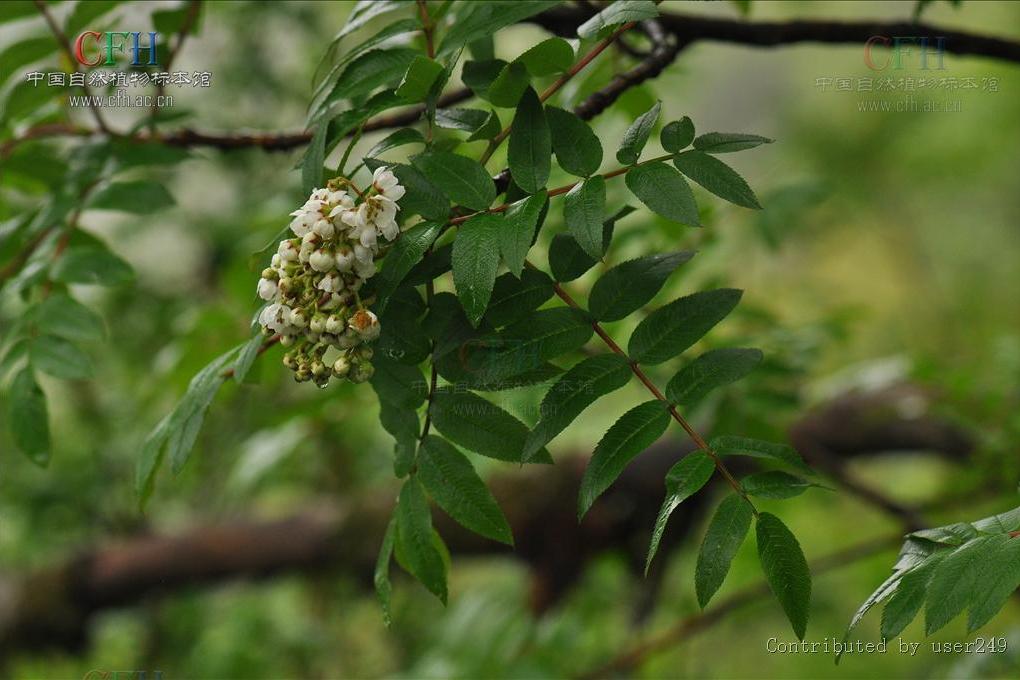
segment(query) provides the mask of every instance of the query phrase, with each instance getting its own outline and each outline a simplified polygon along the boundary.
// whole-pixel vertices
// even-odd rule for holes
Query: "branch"
[[[760,581],[721,600],[714,606],[685,618],[663,632],[624,650],[599,667],[579,676],[585,680],[618,676],[637,667],[651,656],[676,646],[698,633],[708,629],[732,612],[756,601],[766,598],[771,594],[767,582]],[[811,574],[816,575],[851,566],[859,561],[898,546],[902,540],[901,534],[897,533],[879,538],[866,540],[847,548],[833,552],[809,562]]]
[[[339,567],[356,575],[370,588],[379,541],[389,519],[391,494],[374,493],[355,503],[314,507],[289,518],[270,521],[247,521],[194,529],[175,536],[136,536],[81,552],[77,558],[29,574],[18,582],[0,581],[0,650],[57,647],[75,649],[86,643],[91,615],[185,587],[210,586],[228,579],[264,578],[288,571],[308,572]],[[436,526],[454,553],[473,555],[509,555],[528,563],[533,576],[532,607],[543,612],[574,586],[588,561],[609,550],[623,552],[636,579],[641,576],[648,539],[661,502],[664,475],[678,458],[691,450],[689,443],[661,442],[634,460],[610,489],[595,504],[580,526],[576,518],[576,497],[587,460],[585,456],[561,457],[555,467],[504,473],[491,478],[490,487],[504,509],[517,542],[514,551],[469,532],[438,511],[433,514]],[[965,435],[937,416],[873,418],[865,408],[845,412],[845,419],[828,432],[816,425],[832,422],[813,411],[799,420],[800,430],[817,438],[813,444],[829,448],[853,431],[868,445],[845,455],[860,455],[898,449],[930,449],[953,457],[964,455],[957,442]],[[675,513],[663,539],[662,554],[676,550],[702,524],[711,494],[701,493],[687,500]],[[681,626],[707,627],[727,611],[743,604],[739,593]],[[645,656],[684,639],[686,631],[643,644]],[[942,504],[942,508],[975,502],[974,492]],[[888,404],[881,395],[874,395],[871,412]]]
[[[1020,63],[1020,42],[1012,40],[947,29],[929,24],[911,22],[796,20],[792,21],[756,22],[708,17],[694,14],[664,12],[656,20],[676,38],[681,49],[698,41],[712,41],[763,47],[770,47],[803,43],[840,44],[856,44],[862,46],[871,38],[877,36],[899,36],[928,37],[932,46],[937,38],[943,38],[945,51],[953,54],[982,56]],[[576,5],[563,5],[534,16],[529,20],[558,35],[573,36],[577,26],[591,16],[591,9]]]

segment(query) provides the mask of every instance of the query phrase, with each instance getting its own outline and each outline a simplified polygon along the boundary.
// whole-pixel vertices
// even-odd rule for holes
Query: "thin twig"
[[[69,41],[49,11],[44,0],[34,0],[36,6],[48,25],[58,44],[69,60],[71,67],[76,73],[80,70],[79,65],[74,55]],[[83,83],[82,87],[88,101],[90,110],[100,130],[108,134],[112,134],[92,97],[90,88]]]
[[[538,98],[542,102],[546,101],[589,64],[622,34],[634,26],[636,22],[629,22],[619,27],[609,36],[598,43],[583,57],[579,60],[566,72],[544,90]],[[479,162],[484,165],[491,157],[496,150],[510,133],[512,127],[508,124],[496,137],[492,139],[480,158]]]
[[[762,581],[744,588],[721,600],[714,606],[683,619],[665,631],[621,652],[602,665],[577,677],[583,680],[592,680],[620,674],[635,668],[649,657],[673,647],[697,633],[707,629],[733,611],[768,596],[770,591],[766,582]],[[875,539],[870,539],[825,555],[809,562],[810,571],[815,575],[842,569],[863,559],[893,548],[902,541],[902,535],[898,533]]]
[[[177,35],[177,41],[168,54],[166,64],[162,67],[164,71],[169,72],[190,32],[197,22],[201,7],[201,0],[192,0]],[[160,109],[159,102],[165,92],[165,83],[161,81],[156,86],[156,92],[150,114],[151,119],[150,123],[154,130],[156,118]]]

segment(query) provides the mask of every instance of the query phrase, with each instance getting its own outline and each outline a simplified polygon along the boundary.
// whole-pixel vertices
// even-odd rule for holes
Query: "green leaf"
[[[381,314],[385,309],[390,297],[414,266],[421,261],[425,253],[432,245],[445,225],[438,222],[423,222],[400,234],[384,260],[383,265],[376,279],[376,293],[379,300],[376,306],[376,311]]]
[[[663,401],[651,400],[633,408],[622,416],[606,433],[597,446],[583,476],[579,496],[579,518],[583,518],[594,502],[616,479],[632,459],[654,443],[666,429],[670,417]]]
[[[529,86],[520,98],[512,124],[508,144],[508,165],[514,182],[527,193],[533,194],[544,188],[549,178],[550,172],[552,150],[550,132],[542,105],[535,91]]]
[[[1003,543],[999,543],[997,548],[987,556],[987,568],[982,580],[982,585],[972,597],[969,604],[968,633],[972,633],[988,622],[1007,602],[1020,585],[1020,540],[1013,538]]]
[[[16,0],[12,1],[0,3],[0,23],[4,23],[22,18],[28,16],[32,16],[38,14],[38,7],[30,0]]]
[[[579,310],[568,307],[557,307],[538,311],[506,328],[498,334],[465,353],[465,367],[479,383],[491,383],[505,380],[540,367],[549,360],[581,347],[590,339],[593,333],[593,328],[588,318]]]
[[[77,37],[78,33],[99,17],[122,4],[121,0],[92,0],[76,3],[73,11],[68,17],[64,27],[65,34]]]
[[[600,277],[592,287],[589,299],[589,309],[594,318],[604,321],[615,321],[623,318],[647,304],[661,289],[668,277],[681,265],[692,258],[695,251],[682,251],[678,252],[647,256],[624,262],[612,268]]]
[[[539,422],[528,435],[524,448],[523,459],[526,463],[537,452],[575,420],[584,410],[599,398],[623,386],[631,376],[631,370],[626,358],[616,354],[608,354],[589,357],[576,364],[551,386],[541,402]]]
[[[666,389],[667,399],[681,407],[693,407],[714,389],[736,382],[752,371],[762,361],[762,353],[756,349],[726,348],[706,352],[680,370],[669,382]]]
[[[563,170],[576,176],[587,177],[595,174],[601,165],[603,157],[603,149],[600,141],[588,124],[573,113],[553,106],[547,106],[545,110],[551,133],[552,148],[556,155],[558,163]]]
[[[389,576],[390,563],[392,559],[396,534],[397,519],[395,513],[388,523],[376,562],[373,578],[374,587],[381,607],[384,623],[388,628],[392,622],[390,605],[392,588]]]
[[[935,567],[928,589],[925,608],[925,631],[928,636],[942,628],[978,596],[986,587],[984,576],[991,557],[997,553],[1007,541],[1013,540],[1006,533],[990,536],[981,536],[957,548]]]
[[[881,625],[882,635],[886,637],[896,636],[914,619],[924,603],[928,586],[935,568],[948,555],[948,551],[943,551],[931,555],[914,568],[902,575],[894,592],[883,609]]]
[[[444,435],[456,444],[482,455],[500,460],[518,463],[522,463],[522,453],[528,433],[527,427],[515,417],[496,405],[471,392],[455,392],[441,391],[435,395],[431,410],[435,427]],[[552,460],[547,451],[543,450],[535,458],[535,462],[551,464]]]
[[[690,145],[694,138],[695,134],[695,129],[693,123],[689,117],[685,116],[678,121],[671,122],[664,126],[660,133],[660,143],[665,150],[670,153],[676,153]]]
[[[428,501],[419,481],[413,475],[404,484],[400,493],[396,513],[397,522],[395,542],[395,547],[398,558],[408,571],[445,604],[447,599],[447,567],[442,553],[436,545]]]
[[[62,292],[50,296],[33,310],[32,317],[37,328],[44,333],[75,341],[98,341],[104,339],[105,333],[103,321],[95,312]]]
[[[596,260],[592,258],[580,247],[572,236],[565,234],[555,234],[550,245],[548,258],[551,271],[556,281],[565,282],[577,279],[595,265]]]
[[[407,476],[413,468],[420,429],[420,422],[416,411],[397,406],[388,401],[380,399],[380,424],[395,439],[393,469],[396,477],[401,478]]]
[[[93,195],[87,206],[90,209],[116,210],[141,215],[146,215],[160,209],[174,205],[174,200],[163,184],[152,181],[137,181],[133,182],[115,182],[104,187]]]
[[[320,105],[313,118],[330,109],[338,102],[357,98],[370,94],[375,90],[384,86],[392,86],[401,80],[414,60],[421,55],[418,51],[404,47],[397,47],[386,49],[377,49],[364,53],[351,62],[339,77],[333,89]]]
[[[757,519],[756,530],[759,558],[770,589],[778,600],[791,624],[798,639],[804,640],[810,607],[811,587],[811,578],[807,563],[795,537],[780,519],[771,513],[761,512]]]
[[[114,286],[132,280],[134,276],[132,268],[123,260],[101,246],[69,247],[52,268],[51,276],[54,280],[66,283],[97,284],[107,286]]]
[[[463,130],[471,133],[467,141],[474,141],[480,139],[491,139],[501,132],[501,123],[495,112],[476,109],[458,108],[437,109],[436,116],[436,125],[441,128]]]
[[[405,0],[362,0],[354,5],[343,28],[334,36],[331,42],[331,47],[338,43],[346,36],[361,28],[374,18],[401,8],[410,6]]]
[[[519,279],[511,273],[503,274],[496,279],[489,305],[484,318],[492,327],[501,327],[516,322],[530,313],[551,297],[554,293],[552,280],[544,273],[538,270],[529,268],[524,270]]]
[[[442,438],[430,434],[420,446],[418,474],[423,485],[438,505],[452,518],[465,527],[483,536],[510,545],[514,545],[511,530],[499,506],[466,457]]]
[[[683,501],[692,496],[704,486],[711,478],[715,469],[713,461],[707,453],[699,450],[689,454],[673,465],[666,477],[666,496],[656,519],[645,564],[646,575],[657,552],[669,518],[672,513]]]
[[[437,62],[423,55],[418,55],[409,64],[401,82],[396,89],[396,95],[410,103],[423,101],[429,93],[433,84],[445,68]]]
[[[796,451],[790,446],[748,438],[732,436],[720,436],[713,439],[710,443],[710,447],[719,455],[738,455],[776,461],[808,474],[813,474],[813,472]]]
[[[656,101],[652,108],[637,118],[626,131],[616,154],[617,160],[624,165],[633,165],[637,162],[658,119],[662,102]]]
[[[800,495],[809,488],[817,485],[783,471],[774,470],[752,474],[741,480],[741,484],[747,494],[761,498],[774,499],[786,499]]]
[[[637,166],[626,174],[625,181],[628,188],[643,204],[654,212],[668,219],[695,227],[701,226],[696,202],[693,193],[681,173],[661,161]]]
[[[499,234],[499,251],[509,271],[519,278],[524,268],[527,254],[535,240],[536,229],[542,216],[548,200],[547,192],[543,189],[526,198],[511,204],[504,214],[505,216]]]
[[[678,299],[654,311],[639,323],[630,338],[628,352],[632,360],[647,364],[658,364],[677,356],[696,342],[731,312],[740,299],[742,292],[734,289],[718,289],[695,293]]]
[[[701,608],[705,607],[724,582],[736,553],[745,539],[751,525],[752,515],[751,506],[739,495],[731,494],[721,502],[711,520],[700,548],[695,571],[695,582],[698,601]]]
[[[595,265],[596,260],[592,258],[579,246],[574,238],[567,234],[555,234],[549,247],[549,265],[555,280],[562,282],[570,281],[579,277]],[[608,249],[614,230],[615,222],[634,211],[632,206],[624,206],[614,215],[603,222],[602,239],[602,252]]]
[[[484,213],[472,217],[460,226],[453,245],[452,262],[454,282],[457,294],[472,325],[477,326],[489,303],[499,263],[499,252],[500,232],[503,227],[504,218],[498,214]]]
[[[714,132],[701,135],[694,139],[694,149],[707,153],[728,153],[753,148],[763,144],[773,143],[773,139],[751,134],[733,133],[723,133]]]
[[[415,409],[424,402],[428,390],[428,386],[420,369],[416,366],[399,363],[384,356],[377,356],[373,362],[375,371],[370,381],[380,400],[389,402],[393,405],[408,409]]]
[[[384,165],[390,168],[401,184],[406,190],[405,196],[398,201],[404,216],[419,214],[427,220],[445,221],[450,211],[449,200],[440,188],[415,167],[397,163],[380,163],[379,166]]]
[[[564,217],[567,229],[587,255],[595,259],[601,259],[603,252],[603,229],[606,195],[605,180],[600,176],[594,176],[576,184],[564,197]]]
[[[233,367],[233,378],[237,384],[242,384],[245,378],[250,370],[262,347],[264,339],[261,333],[256,333],[248,342],[243,345],[242,349],[239,353]]]
[[[567,41],[559,37],[553,37],[542,41],[529,49],[518,58],[519,62],[523,63],[532,76],[544,76],[566,72],[574,63],[574,50]]]
[[[577,28],[577,35],[582,38],[592,38],[605,28],[624,23],[641,21],[657,17],[659,13],[655,3],[651,0],[617,0]]]
[[[72,342],[52,335],[42,335],[31,340],[29,347],[30,362],[33,367],[55,377],[72,380],[79,379],[87,379],[93,376],[92,366],[88,356]]]
[[[392,149],[411,144],[420,144],[424,145],[426,141],[422,134],[417,130],[413,128],[401,128],[381,140],[364,155],[369,158],[375,158],[380,154]]]
[[[761,205],[753,192],[744,179],[725,163],[701,151],[688,151],[674,157],[674,164],[683,173],[712,193],[730,202],[743,207],[761,209]]]
[[[184,467],[190,455],[202,426],[206,412],[223,381],[222,372],[235,359],[238,348],[233,348],[214,359],[196,374],[190,382],[187,390],[173,411],[167,424],[167,454],[170,460],[171,470],[175,475]]]
[[[496,197],[495,185],[483,166],[473,159],[449,152],[434,151],[417,156],[413,160],[414,165],[433,183],[441,189],[449,199],[472,210],[486,210]]]
[[[57,53],[57,45],[52,36],[46,35],[42,37],[29,38],[14,43],[0,53],[0,85],[3,85],[10,76],[14,75],[16,71],[22,67]]]
[[[522,97],[530,87],[530,78],[524,65],[518,62],[512,62],[504,66],[494,80],[490,83],[485,91],[485,98],[494,105],[507,108],[517,106]]]
[[[496,33],[502,28],[519,22],[559,4],[559,0],[516,0],[512,3],[500,3],[481,2],[465,3],[460,6],[460,12],[447,32],[437,52],[439,57],[452,53],[463,46]]]
[[[136,467],[135,486],[139,501],[139,508],[143,510],[154,490],[156,473],[163,460],[166,442],[169,435],[169,425],[173,412],[165,416],[147,436],[142,445]]]
[[[322,186],[326,139],[329,125],[327,120],[323,119],[319,121],[303,157],[301,162],[302,174],[302,192],[309,195],[313,190]]]
[[[946,526],[912,532],[908,537],[920,538],[937,543],[945,545],[959,546],[977,537],[979,532],[972,524],[960,522]]]
[[[7,416],[15,446],[20,450],[34,463],[42,467],[47,466],[50,456],[50,438],[46,398],[36,381],[31,368],[23,368],[12,381],[8,394]]]
[[[461,76],[462,82],[479,97],[487,101],[489,97],[489,91],[493,83],[507,65],[506,61],[497,59],[466,61],[463,67]]]

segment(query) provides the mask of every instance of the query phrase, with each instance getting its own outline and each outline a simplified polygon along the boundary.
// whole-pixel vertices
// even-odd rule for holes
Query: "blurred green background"
[[[758,193],[764,212],[739,209],[700,192],[707,228],[697,231],[669,224],[644,211],[619,223],[611,259],[682,247],[701,250],[659,299],[723,283],[747,291],[736,315],[713,335],[713,344],[742,339],[763,348],[774,368],[726,392],[694,415],[699,422],[781,438],[796,415],[849,387],[911,379],[934,389],[936,413],[968,429],[980,443],[969,464],[956,466],[926,455],[889,455],[853,463],[853,472],[898,499],[925,503],[988,479],[997,490],[973,497],[966,505],[928,516],[934,524],[969,520],[1015,506],[1020,428],[1020,166],[1020,98],[1016,64],[946,55],[947,76],[997,80],[998,90],[919,91],[917,98],[951,103],[952,112],[861,111],[861,101],[899,101],[903,94],[820,89],[818,78],[875,78],[863,61],[863,45],[756,48],[698,42],[658,78],[625,95],[623,104],[592,122],[609,150],[635,115],[660,98],[667,121],[689,114],[699,130],[757,132],[778,142],[728,158]],[[225,386],[212,407],[191,462],[178,478],[162,475],[146,515],[139,515],[132,485],[138,445],[206,361],[247,337],[256,277],[248,257],[271,239],[300,200],[299,153],[195,149],[187,161],[157,170],[179,206],[144,219],[92,211],[82,221],[139,271],[136,285],[122,289],[81,288],[79,296],[108,320],[110,342],[89,347],[98,378],[90,382],[45,381],[56,444],[49,469],[40,470],[16,453],[0,427],[0,574],[12,576],[65,559],[77,550],[144,530],[171,532],[228,519],[281,517],[321,499],[391,495],[390,439],[378,426],[372,389],[347,384],[322,391],[292,382],[273,351],[257,363],[250,384]],[[528,613],[528,569],[509,558],[455,558],[447,609],[408,579],[395,580],[393,628],[386,630],[372,594],[340,571],[190,589],[93,619],[93,644],[83,652],[18,655],[7,659],[12,677],[80,677],[91,669],[161,669],[164,678],[395,677],[560,677],[574,675],[697,611],[692,575],[703,524],[672,554],[654,613],[640,628],[631,619],[638,584],[620,555],[607,554],[592,563],[564,601],[538,619]],[[315,67],[352,3],[214,2],[205,6],[201,32],[188,40],[177,67],[212,72],[213,87],[175,90],[174,111],[187,111],[186,124],[205,131],[301,129]],[[915,657],[895,653],[849,656],[836,668],[829,654],[767,654],[766,639],[794,640],[775,601],[759,600],[700,633],[646,658],[636,677],[805,678],[1017,677],[1020,673],[1020,605],[1012,601],[980,634],[1009,637],[1010,651],[996,655],[935,654],[916,620],[903,639],[923,642]],[[781,507],[810,558],[897,530],[896,523],[846,494],[813,491]],[[816,578],[808,639],[840,638],[855,608],[889,573],[895,549]],[[935,2],[923,17],[936,25],[1019,39],[1020,2]],[[913,2],[755,2],[750,19],[839,18],[909,19]],[[644,398],[637,386],[592,408],[552,444],[553,456],[590,451],[608,421]],[[626,56],[611,52],[560,100],[568,106],[605,82]],[[719,597],[760,579],[753,543],[747,540]],[[516,26],[498,35],[497,56],[514,57],[544,33],[535,26]],[[735,3],[665,3],[665,10],[738,17]],[[532,423],[536,389],[501,394],[501,403]],[[3,26],[0,48],[37,28],[33,19]],[[121,10],[124,24],[143,25],[151,8],[135,2]],[[878,640],[877,611],[858,628],[861,640]],[[932,640],[969,640],[958,620]],[[17,315],[18,302],[4,299],[0,324]],[[136,114],[127,109],[110,119],[125,128]],[[629,200],[620,185],[611,187],[610,204]],[[910,62],[899,77],[926,75]],[[583,293],[594,277],[590,274],[570,288]],[[367,134],[361,153],[382,137]],[[545,231],[560,226],[554,210]]]

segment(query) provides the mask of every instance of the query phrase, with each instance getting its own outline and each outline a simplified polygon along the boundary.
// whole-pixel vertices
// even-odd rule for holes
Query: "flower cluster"
[[[284,365],[293,370],[297,381],[313,380],[324,387],[331,376],[363,383],[373,375],[372,348],[366,344],[379,337],[380,325],[375,314],[366,308],[372,300],[363,300],[358,293],[365,281],[376,273],[375,259],[379,252],[380,237],[392,241],[400,232],[395,218],[399,207],[396,203],[405,193],[394,174],[383,166],[374,171],[372,188],[362,193],[345,178],[331,179],[326,188],[316,189],[301,208],[293,212],[290,228],[295,237],[282,240],[269,268],[263,271],[257,287],[259,296],[270,303],[260,312],[259,321],[266,335],[277,333],[283,346],[290,348],[283,358]]]

